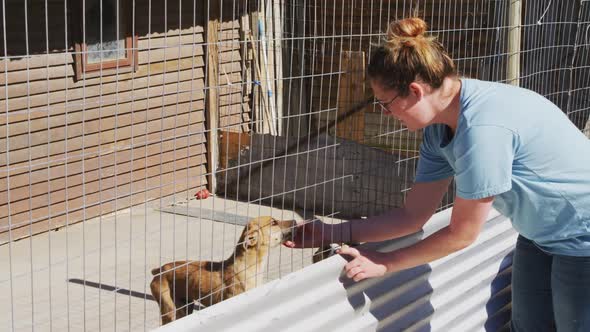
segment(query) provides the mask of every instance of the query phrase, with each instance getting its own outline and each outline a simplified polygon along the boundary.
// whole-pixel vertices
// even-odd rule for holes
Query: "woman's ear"
[[[417,99],[418,100],[422,99],[423,95],[424,97],[425,90],[424,92],[424,87],[418,83],[414,82],[412,82],[411,84],[410,82],[409,88],[410,94],[414,95]]]

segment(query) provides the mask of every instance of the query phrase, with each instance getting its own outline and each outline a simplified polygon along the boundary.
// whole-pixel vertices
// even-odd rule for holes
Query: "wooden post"
[[[253,68],[252,75],[253,81],[261,82],[261,78],[259,72],[258,53],[257,55],[258,50],[255,46],[254,40],[258,40],[258,35],[257,22],[259,13],[255,11],[249,14],[249,23],[250,29],[244,33],[247,41],[247,45],[249,45],[253,63],[252,62]],[[265,126],[263,122],[264,117],[263,113],[260,88],[255,85],[254,84],[252,96],[252,115],[254,119],[254,132],[259,133],[265,133]]]
[[[254,79],[254,77],[251,60],[253,57],[252,53],[253,51],[249,46],[250,37],[252,34],[250,27],[249,15],[246,11],[241,15],[240,22],[240,35],[241,45],[242,63],[241,61],[242,68],[242,72],[243,78],[245,82],[252,82]],[[243,96],[250,96],[252,92],[252,84],[243,84]],[[252,111],[257,109],[256,104],[257,106],[255,95],[254,93],[252,96],[252,108],[247,111]],[[242,104],[244,108],[244,103],[242,103]]]
[[[215,193],[216,189],[216,182],[215,173],[217,169],[219,145],[218,144],[218,131],[219,109],[218,105],[219,95],[219,51],[218,46],[220,22],[220,1],[209,1],[209,9],[208,7],[209,19],[206,26],[207,46],[207,56],[206,60],[207,66],[206,118],[207,130],[207,152],[208,174],[207,178],[208,182],[208,189],[211,193]]]
[[[509,13],[508,49],[507,79],[508,84],[519,86],[520,65],[521,37],[521,10],[522,12],[521,0],[510,0]]]
[[[277,134],[277,125],[278,121],[277,117],[274,92],[274,77],[273,64],[269,62],[270,58],[272,61],[272,56],[269,56],[269,44],[267,36],[269,32],[266,22],[267,18],[267,10],[261,5],[261,11],[252,16],[257,18],[253,24],[256,28],[253,30],[257,31],[258,50],[254,52],[254,59],[259,69],[259,73],[258,77],[260,83],[262,100],[264,104],[264,114],[268,116],[267,120],[261,122],[264,124],[268,124],[268,128],[263,127],[263,133],[269,133],[275,137]]]
[[[272,122],[272,112],[270,107],[271,99],[268,93],[268,81],[265,77],[266,72],[261,70],[261,66],[258,55],[257,51],[254,51],[253,54],[255,71],[258,77],[259,77],[260,87],[259,91],[261,91],[259,101],[262,101],[262,105],[258,107],[262,107],[262,111],[258,113],[260,118],[254,120],[261,125],[262,131],[258,131],[258,133],[269,133],[274,136],[276,136],[276,131],[275,127]],[[252,36],[250,39],[252,49],[256,49],[254,43]],[[268,131],[264,129],[268,127]]]
[[[305,42],[305,38],[294,38],[284,42],[289,46],[289,51],[282,53],[286,56],[285,63],[291,64],[284,68],[287,72],[283,75],[286,77],[298,77],[285,81],[286,87],[284,91],[288,105],[285,116],[285,136],[299,136],[304,135],[309,132],[308,124],[310,115],[306,114],[307,94],[301,91],[306,91],[307,79],[304,79],[306,71],[304,67],[305,63],[305,58],[303,53]],[[305,7],[296,1],[289,3],[290,8],[296,17],[303,17],[305,14]],[[304,24],[295,24],[294,31],[288,31],[298,37],[304,36]],[[286,29],[290,29],[287,25]]]
[[[342,53],[341,63],[342,73],[340,79],[338,103],[338,113],[344,112],[352,106],[361,102],[365,99],[365,52],[356,52],[348,51]],[[365,112],[364,109],[337,124],[336,136],[339,137],[353,140],[360,143],[364,142],[365,122]]]
[[[283,7],[284,6],[283,1],[277,0],[273,0],[273,23],[271,24],[272,28],[272,40],[273,38],[272,48],[274,59],[274,89],[277,123],[277,134],[280,136],[284,135],[283,126],[283,121],[284,117],[283,110],[283,75],[282,68],[283,64],[282,59],[282,35]]]

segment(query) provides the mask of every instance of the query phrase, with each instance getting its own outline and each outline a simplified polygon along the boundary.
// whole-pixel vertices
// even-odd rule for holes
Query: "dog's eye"
[[[272,225],[278,225],[278,221],[273,219],[272,221]]]

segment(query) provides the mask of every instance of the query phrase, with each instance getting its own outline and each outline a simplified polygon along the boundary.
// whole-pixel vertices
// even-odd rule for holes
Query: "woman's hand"
[[[344,246],[335,252],[338,254],[347,255],[352,259],[345,265],[345,269],[347,277],[352,279],[357,282],[367,278],[379,277],[383,276],[387,272],[386,259],[386,254],[374,251],[371,251],[353,248],[346,246]]]
[[[317,219],[311,220],[297,221],[297,225],[295,230],[293,230],[293,236],[291,241],[286,241],[283,243],[286,247],[293,248],[313,248],[322,246],[328,244],[324,234],[330,234],[332,225],[324,223]]]

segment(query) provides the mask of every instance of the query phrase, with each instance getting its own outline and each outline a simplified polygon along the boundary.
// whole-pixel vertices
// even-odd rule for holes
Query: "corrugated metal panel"
[[[340,275],[346,260],[339,256],[335,256],[233,298],[162,327],[159,331],[315,331],[462,331],[483,330],[494,331],[501,330],[509,321],[511,257],[517,234],[511,227],[509,220],[493,210],[477,242],[464,250],[429,264],[376,279],[355,283]],[[421,233],[405,238],[375,245],[381,251],[388,251],[405,246],[433,233],[448,224],[451,209],[436,214]]]

